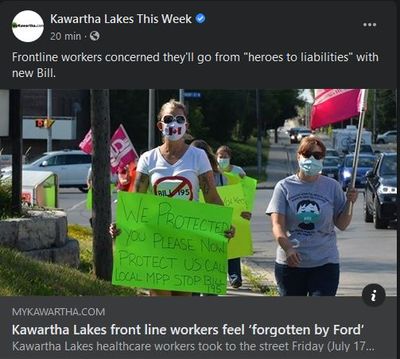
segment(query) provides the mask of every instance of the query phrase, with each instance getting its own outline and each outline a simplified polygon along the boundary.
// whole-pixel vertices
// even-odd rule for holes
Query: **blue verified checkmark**
[[[202,13],[198,13],[195,18],[196,22],[200,24],[204,23],[206,19],[205,15]]]

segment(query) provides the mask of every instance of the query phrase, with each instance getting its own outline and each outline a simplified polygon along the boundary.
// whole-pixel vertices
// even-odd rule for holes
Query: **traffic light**
[[[45,128],[49,128],[54,124],[55,120],[50,119],[46,119],[45,122]]]
[[[43,119],[36,119],[35,122],[35,126],[39,128],[45,128],[45,120]]]
[[[35,126],[39,128],[49,128],[54,124],[55,120],[49,119],[36,119],[35,122]]]

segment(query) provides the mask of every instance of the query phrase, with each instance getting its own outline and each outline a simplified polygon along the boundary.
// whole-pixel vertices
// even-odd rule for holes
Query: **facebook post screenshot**
[[[304,358],[397,359],[397,235],[398,196],[397,191],[398,73],[397,2],[384,0],[358,1],[179,0],[165,1],[0,1],[0,359],[123,358]]]

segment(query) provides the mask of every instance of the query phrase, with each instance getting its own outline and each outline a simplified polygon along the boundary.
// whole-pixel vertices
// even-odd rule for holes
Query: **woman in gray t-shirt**
[[[335,226],[343,231],[350,224],[352,216],[349,212],[349,204],[357,200],[357,191],[349,188],[345,196],[338,182],[333,179],[321,175],[322,163],[327,148],[319,138],[312,136],[303,139],[300,144],[297,153],[297,158],[299,165],[299,172],[284,179],[277,183],[271,200],[266,211],[271,217],[273,234],[278,243],[275,270],[275,274],[279,291],[282,296],[335,295],[339,281],[339,257],[336,238]]]

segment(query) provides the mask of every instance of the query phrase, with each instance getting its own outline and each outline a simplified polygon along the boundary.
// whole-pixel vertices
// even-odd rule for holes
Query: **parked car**
[[[397,131],[393,130],[389,131],[388,131],[383,134],[378,134],[377,136],[376,143],[381,144],[393,143],[397,143]]]
[[[359,154],[358,166],[356,175],[355,188],[363,188],[366,183],[366,178],[365,176],[366,172],[372,169],[374,164],[375,159],[375,155],[367,154]],[[352,172],[353,158],[354,158],[353,154],[348,154],[350,155],[346,155],[339,169],[338,179],[340,184],[345,191],[348,186],[351,180]]]
[[[368,171],[366,174],[366,181],[364,203],[364,218],[365,222],[374,222],[375,228],[379,229],[387,227],[391,221],[397,220],[397,207],[396,203],[397,197],[397,153],[386,153],[384,152],[379,154],[372,170]]]
[[[339,156],[326,156],[323,161],[323,168],[321,174],[333,178],[337,180],[338,179],[338,175],[339,169],[341,162],[341,160]]]
[[[375,153],[371,146],[372,145],[366,144],[361,144],[360,147],[360,153],[374,154]],[[348,146],[348,154],[354,153],[355,151],[355,144],[353,143]]]
[[[77,187],[83,192],[87,192],[87,186],[86,182],[88,170],[91,165],[91,156],[79,150],[64,150],[60,151],[46,152],[37,159],[30,163],[22,166],[24,171],[49,171],[55,173],[58,177],[59,187]],[[3,174],[7,174],[7,172],[11,172],[11,167],[6,167],[0,170]]]
[[[340,155],[337,150],[331,148],[327,148],[326,151],[325,156],[328,157],[332,157],[330,156],[336,157],[340,157]]]

